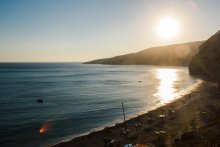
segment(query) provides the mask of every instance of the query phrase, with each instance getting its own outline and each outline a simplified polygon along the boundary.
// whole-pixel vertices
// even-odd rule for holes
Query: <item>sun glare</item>
[[[178,23],[174,18],[170,17],[166,17],[162,19],[158,22],[158,23],[156,27],[156,31],[158,36],[162,39],[165,40],[169,40],[174,38],[177,34],[179,30],[179,25]]]

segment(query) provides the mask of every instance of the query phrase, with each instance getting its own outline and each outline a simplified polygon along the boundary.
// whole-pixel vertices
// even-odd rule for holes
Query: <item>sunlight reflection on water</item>
[[[177,69],[167,69],[163,68],[161,69],[157,69],[156,72],[157,77],[160,81],[160,83],[158,89],[158,93],[155,95],[161,99],[160,101],[162,104],[170,102],[174,98],[176,93],[176,89],[174,87],[174,82],[178,80]]]

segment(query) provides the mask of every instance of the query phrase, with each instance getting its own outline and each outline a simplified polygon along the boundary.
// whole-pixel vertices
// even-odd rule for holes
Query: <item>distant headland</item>
[[[199,46],[203,43],[205,42],[203,41],[194,41],[196,42],[191,42],[180,44],[176,44],[165,46],[154,47],[150,48],[134,53],[133,53],[117,56],[110,58],[99,59],[87,62],[84,64],[99,64],[120,65],[149,65],[170,66],[188,66],[193,57],[198,51]]]

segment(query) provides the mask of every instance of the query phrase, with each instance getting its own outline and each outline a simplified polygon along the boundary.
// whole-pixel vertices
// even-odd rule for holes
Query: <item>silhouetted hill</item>
[[[212,36],[199,47],[199,52],[195,55],[190,63],[189,68],[190,74],[198,76],[204,79],[213,81],[219,84],[220,86],[220,31],[219,31]]]
[[[181,44],[177,44],[165,46],[155,47],[149,48],[139,52],[133,53],[128,54],[114,57],[95,60],[87,62],[85,63],[88,64],[101,64],[122,65],[133,65],[131,64],[138,65],[154,65],[175,66],[187,66],[191,60],[194,55],[198,52],[198,47],[204,42],[202,41],[195,41],[197,42],[192,42]]]

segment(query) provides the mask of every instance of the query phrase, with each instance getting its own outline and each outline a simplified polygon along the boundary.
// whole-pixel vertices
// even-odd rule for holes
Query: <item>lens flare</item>
[[[52,122],[51,121],[47,121],[43,123],[39,129],[39,133],[42,134],[47,132],[52,129]]]
[[[39,133],[44,133],[45,132],[45,128],[40,128],[39,131]]]

